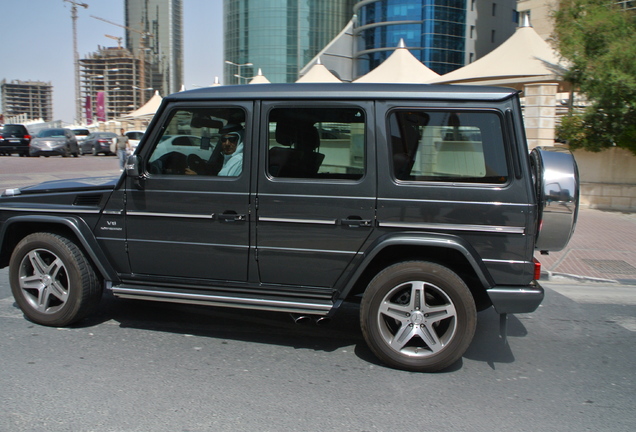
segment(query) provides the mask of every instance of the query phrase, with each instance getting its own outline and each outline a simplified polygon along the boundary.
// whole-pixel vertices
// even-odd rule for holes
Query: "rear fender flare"
[[[494,286],[494,282],[487,269],[474,248],[467,242],[459,237],[451,235],[432,233],[403,232],[403,233],[388,234],[380,237],[374,241],[364,253],[363,260],[344,288],[339,298],[343,299],[347,297],[358,280],[378,255],[388,247],[397,246],[422,247],[442,249],[450,249],[460,253],[472,268],[485,290],[486,289]]]

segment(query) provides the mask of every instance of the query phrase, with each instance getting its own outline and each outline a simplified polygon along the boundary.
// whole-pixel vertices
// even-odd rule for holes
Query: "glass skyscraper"
[[[360,44],[355,56],[358,76],[363,75],[376,67],[390,55],[398,45],[400,38],[404,40],[411,53],[428,67],[439,74],[445,74],[465,65],[467,20],[467,0],[361,0],[354,7],[354,11],[357,15],[357,24],[355,32]]]
[[[179,91],[184,83],[183,58],[183,33],[182,0],[125,0],[125,25],[130,28],[126,30],[126,47],[138,57],[145,51],[145,59],[150,61],[152,69],[152,87],[160,92],[162,96]]]
[[[351,19],[355,0],[224,0],[225,27],[224,32],[224,61],[224,84],[246,83],[260,68],[270,82],[280,83],[297,81],[299,70],[307,63],[339,33]]]

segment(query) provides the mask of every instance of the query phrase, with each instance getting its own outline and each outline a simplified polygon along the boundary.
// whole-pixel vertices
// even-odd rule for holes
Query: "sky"
[[[53,103],[54,119],[73,124],[75,112],[75,94],[73,41],[71,11],[71,4],[62,0],[0,0],[0,16],[2,20],[2,29],[0,43],[0,79],[50,82],[53,86]],[[184,62],[184,84],[186,89],[211,85],[217,76],[222,83],[223,63],[223,0],[183,0]],[[78,7],[77,33],[79,58],[82,58],[97,50],[98,46],[117,46],[117,41],[104,36],[106,34],[123,38],[126,29],[92,18],[90,14],[124,25],[124,0],[74,0],[78,3],[87,3],[89,8]]]

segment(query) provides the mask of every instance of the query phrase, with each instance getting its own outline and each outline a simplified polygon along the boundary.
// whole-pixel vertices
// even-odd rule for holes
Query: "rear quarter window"
[[[394,179],[405,181],[471,183],[489,183],[502,184],[507,182],[509,177],[504,143],[502,118],[494,111],[414,110],[405,110],[392,111],[389,116],[390,141]]]

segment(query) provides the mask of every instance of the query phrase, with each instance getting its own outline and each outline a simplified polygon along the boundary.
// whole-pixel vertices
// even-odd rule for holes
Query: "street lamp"
[[[241,68],[247,66],[253,66],[253,63],[249,63],[239,64],[229,61],[226,60],[225,63],[228,64],[232,65],[237,66],[238,70],[238,74],[235,74],[234,76],[239,78],[238,84],[239,83],[240,85],[240,79],[242,78],[246,80],[248,78],[241,76]]]

